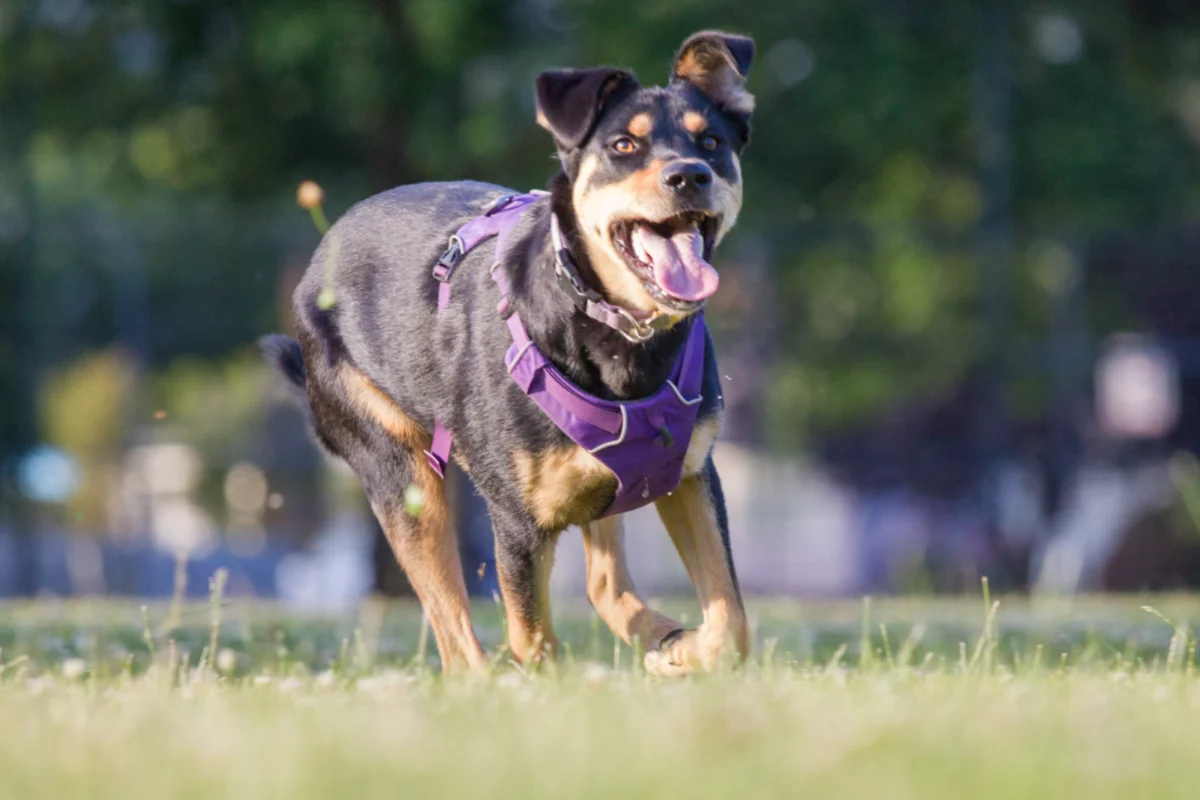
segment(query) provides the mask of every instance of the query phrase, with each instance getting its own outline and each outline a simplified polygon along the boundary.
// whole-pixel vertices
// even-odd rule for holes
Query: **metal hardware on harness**
[[[482,212],[485,216],[493,213],[501,209],[506,206],[515,199],[517,195],[509,193],[501,195],[490,202],[483,207]]]
[[[466,255],[466,247],[460,236],[456,233],[450,237],[448,247],[437,260],[432,271],[433,277],[441,283],[448,283],[454,271]],[[503,194],[486,204],[482,210],[482,216],[489,216],[503,209],[516,199],[517,195],[509,193]]]
[[[616,307],[617,312],[630,322],[635,327],[631,332],[620,328],[616,329],[628,340],[635,343],[642,343],[652,338],[655,333],[670,328],[671,317],[657,312],[648,320],[639,320],[624,308]]]
[[[455,234],[450,237],[448,249],[438,258],[432,271],[433,277],[444,284],[450,280],[454,270],[461,262],[465,255],[465,247],[460,237]]]
[[[583,284],[569,253],[564,250],[558,250],[556,254],[555,272],[563,289],[570,295],[577,306],[583,309],[587,300],[596,300],[600,299],[598,294],[586,288]]]

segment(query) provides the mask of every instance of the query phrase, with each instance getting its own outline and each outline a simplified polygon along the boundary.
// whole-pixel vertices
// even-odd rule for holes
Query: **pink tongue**
[[[654,278],[659,287],[674,298],[686,301],[698,301],[710,297],[718,288],[719,276],[715,268],[703,259],[703,237],[694,229],[677,233],[669,239],[659,235],[645,226],[639,225],[634,228],[633,235],[644,251],[651,258]]]

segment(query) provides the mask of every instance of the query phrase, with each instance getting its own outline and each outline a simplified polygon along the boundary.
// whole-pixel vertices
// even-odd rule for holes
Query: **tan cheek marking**
[[[594,155],[587,155],[582,163],[572,188],[572,199],[576,214],[585,232],[589,232],[598,221],[585,216],[584,212],[589,204],[588,199],[591,189],[591,180],[598,166],[598,158]]]
[[[339,370],[341,380],[351,403],[358,412],[372,419],[400,443],[410,447],[427,448],[430,438],[423,428],[399,408],[393,400],[360,371],[343,363]]]
[[[573,202],[592,266],[609,299],[627,308],[651,311],[658,307],[639,280],[629,271],[613,248],[607,232],[611,221],[619,217],[663,218],[673,212],[661,189],[662,160],[656,160],[619,183],[592,189],[591,180],[599,164],[597,157],[589,154],[581,165],[573,190]]]
[[[697,134],[707,129],[708,125],[707,119],[700,113],[693,111],[688,111],[684,114],[683,121],[684,128],[693,134]]]
[[[722,427],[722,419],[720,414],[716,414],[697,425],[693,432],[689,447],[684,460],[684,476],[690,476],[699,472],[703,467],[716,442]]]
[[[616,186],[627,186],[631,195],[635,198],[641,194],[661,191],[661,174],[664,163],[661,159],[654,159],[647,166],[637,171],[627,179]],[[630,202],[637,202],[632,197]]]
[[[592,177],[598,167],[598,158],[590,154],[581,165],[573,190],[573,201],[577,215],[588,233],[604,233],[610,221],[619,216],[645,216],[649,218],[667,217],[672,213],[669,200],[662,191],[661,174],[664,163],[661,159],[655,159],[623,180],[594,189],[590,186]]]
[[[633,136],[641,138],[648,136],[653,130],[653,120],[649,113],[639,113],[632,118],[627,127],[628,132]]]
[[[726,180],[719,177],[715,181],[713,194],[714,204],[722,216],[722,225],[716,236],[715,240],[718,245],[736,222],[743,202],[743,187],[741,179],[742,173],[738,157],[735,153],[732,157],[734,172],[732,180]]]
[[[662,190],[661,173],[664,163],[661,159],[656,159],[619,182],[606,185],[589,193],[577,211],[587,211],[582,216],[594,225],[595,230],[604,232],[609,222],[620,216],[645,216],[650,219],[670,216],[670,202]],[[661,213],[652,214],[644,213],[656,204],[661,204]]]
[[[622,209],[643,205],[647,194],[661,192],[661,173],[664,163],[661,159],[654,159],[645,166],[620,181],[608,184],[593,191],[592,196],[611,195],[608,199],[610,203],[619,203]],[[589,165],[591,169],[586,177],[590,178],[596,167],[594,159]],[[580,179],[576,184],[578,192],[580,184],[584,182],[584,174],[581,168]]]
[[[573,443],[537,453],[514,451],[513,459],[526,504],[539,526],[549,530],[557,530],[565,527],[573,520],[601,510],[585,507],[604,494],[603,489],[615,485],[615,479],[611,472],[591,454]]]

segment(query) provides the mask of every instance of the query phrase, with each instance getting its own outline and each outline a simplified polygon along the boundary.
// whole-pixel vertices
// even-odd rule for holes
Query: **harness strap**
[[[701,395],[705,359],[703,355],[707,345],[707,335],[706,328],[697,321],[693,323],[693,328],[688,337],[682,357],[680,373],[677,388],[683,399],[688,402]]]
[[[541,380],[547,391],[562,405],[575,416],[614,434],[620,432],[622,421],[621,415],[598,408],[578,396],[572,388],[564,384],[558,374],[539,369],[533,373],[525,383],[517,382],[528,395],[535,381]],[[513,369],[525,355],[533,343],[518,313],[509,308],[510,284],[497,259],[490,273],[502,297],[499,305],[512,339],[514,355],[505,365],[511,376]]]
[[[519,196],[508,194],[498,197],[484,208],[483,214],[466,223],[451,236],[448,248],[438,259],[432,271],[434,278],[440,282],[438,297],[438,312],[444,310],[448,305],[451,297],[450,280],[456,268],[467,254],[483,241],[498,234],[503,239],[511,225],[500,212],[507,213],[521,209],[537,199],[545,193],[531,193]]]
[[[526,394],[531,394],[536,388],[542,388],[572,415],[594,426],[615,435],[621,431],[623,420],[623,414],[595,406],[577,394],[556,371],[545,370],[542,365],[529,373],[529,377],[523,380],[516,375],[512,376]],[[514,333],[515,350],[516,354],[506,366],[511,375],[512,371],[525,355],[532,344],[529,340],[525,329],[515,312],[508,322],[510,331]],[[525,343],[519,343],[515,335],[519,332],[524,337]]]
[[[465,256],[480,243],[493,236],[498,236],[496,264],[498,264],[508,233],[516,223],[508,216],[513,212],[517,212],[547,193],[535,191],[525,195],[504,194],[495,199],[484,208],[483,213],[461,227],[451,236],[448,248],[437,260],[432,271],[433,276],[439,283],[437,309],[439,313],[448,307],[451,297],[451,277]],[[444,479],[453,441],[452,433],[441,421],[435,418],[434,431],[430,448],[424,451],[428,464],[438,476]],[[493,266],[493,277],[498,273]]]

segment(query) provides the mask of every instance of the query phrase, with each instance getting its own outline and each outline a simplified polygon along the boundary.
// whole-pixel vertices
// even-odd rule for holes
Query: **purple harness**
[[[694,319],[683,351],[665,385],[645,399],[623,402],[600,399],[580,390],[550,362],[528,336],[527,330],[509,302],[510,286],[500,262],[509,235],[529,205],[544,194],[533,193],[519,196],[504,195],[492,203],[483,214],[463,226],[450,238],[450,246],[434,267],[433,275],[439,282],[438,312],[449,305],[451,275],[464,255],[489,237],[497,236],[496,257],[490,272],[501,293],[498,311],[505,318],[513,340],[505,356],[506,369],[517,384],[567,436],[612,471],[618,482],[617,495],[602,516],[622,513],[645,505],[677,488],[699,408],[706,343],[706,330],[702,316]],[[557,253],[556,272],[568,282],[578,304],[588,315],[611,326],[633,341],[643,341],[653,333],[651,327],[638,322],[627,313],[581,288],[552,214],[553,239]],[[452,443],[452,434],[437,420],[431,447],[425,454],[434,471],[443,478]]]

